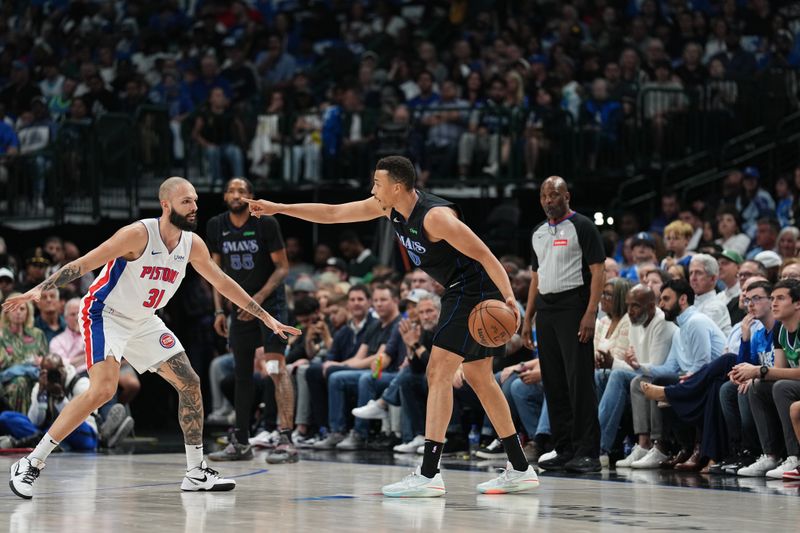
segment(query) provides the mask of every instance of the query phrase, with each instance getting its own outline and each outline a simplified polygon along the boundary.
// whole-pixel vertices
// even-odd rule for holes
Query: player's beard
[[[171,224],[184,231],[195,231],[197,227],[196,217],[194,222],[190,222],[187,217],[179,214],[174,209],[170,211],[169,220]]]
[[[248,209],[248,204],[244,202],[241,202],[241,203],[234,205],[229,204],[228,207],[231,213],[236,214],[240,214],[244,212]]]

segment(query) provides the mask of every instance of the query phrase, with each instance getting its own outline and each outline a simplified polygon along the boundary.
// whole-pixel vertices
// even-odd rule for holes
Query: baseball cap
[[[743,257],[739,253],[734,250],[723,250],[719,255],[718,259],[726,259],[735,263],[739,265],[744,261]]]
[[[428,290],[422,289],[417,288],[410,291],[406,296],[405,301],[407,301],[415,303],[419,303],[420,299],[432,295]]]
[[[295,283],[293,287],[293,292],[316,292],[316,286],[313,280],[307,277],[303,277],[298,279]]]
[[[743,174],[745,178],[761,179],[760,178],[760,172],[758,168],[754,166],[748,166],[743,170]]]
[[[37,247],[29,253],[25,260],[26,266],[34,264],[35,265],[49,266],[51,263],[50,257],[41,247]]]
[[[779,267],[782,263],[782,259],[776,252],[769,250],[763,251],[755,255],[754,259],[762,264],[766,268],[775,268]]]
[[[14,280],[14,276],[13,271],[8,268],[4,267],[0,269],[0,278],[9,278],[13,281]]]
[[[638,232],[634,237],[631,246],[633,247],[637,246],[642,245],[648,246],[654,249],[656,248],[655,240],[653,238],[649,233],[645,232]]]
[[[332,267],[342,271],[343,273],[348,271],[347,265],[343,259],[336,257],[330,257],[326,262],[327,267]]]

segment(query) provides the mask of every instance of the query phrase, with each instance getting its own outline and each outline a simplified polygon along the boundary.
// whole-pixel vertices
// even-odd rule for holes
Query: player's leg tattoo
[[[279,373],[270,375],[275,385],[275,398],[278,409],[278,414],[280,429],[292,429],[294,425],[294,420],[295,394],[293,382],[284,361],[279,358],[280,366]]]
[[[178,412],[179,423],[184,434],[185,443],[198,445],[202,444],[203,417],[203,408],[199,378],[191,366],[185,352],[181,352],[159,366],[158,373],[176,389],[179,397]]]

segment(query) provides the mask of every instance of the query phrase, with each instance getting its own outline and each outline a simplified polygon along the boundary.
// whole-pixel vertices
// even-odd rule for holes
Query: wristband
[[[412,350],[412,351],[416,352],[418,349],[422,347],[422,345],[418,342],[411,346]]]
[[[215,316],[219,315],[223,315],[225,314],[224,310],[220,309],[216,309],[214,315],[215,313]]]

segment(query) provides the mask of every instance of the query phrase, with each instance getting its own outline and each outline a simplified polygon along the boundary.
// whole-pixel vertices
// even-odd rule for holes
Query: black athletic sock
[[[526,471],[529,465],[523,451],[517,434],[516,433],[501,439],[503,447],[507,454],[509,460],[515,470],[520,471]]]
[[[433,478],[439,471],[439,463],[443,448],[443,443],[433,441],[425,439],[423,460],[420,473],[427,478]]]
[[[286,437],[289,441],[290,442],[292,442],[292,434],[293,430],[291,429],[281,429],[280,431],[279,429],[279,434]]]
[[[242,429],[237,427],[234,431],[235,431],[235,437],[238,444],[245,444],[245,445],[249,443],[249,429],[247,428]]]

